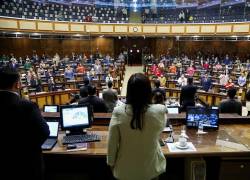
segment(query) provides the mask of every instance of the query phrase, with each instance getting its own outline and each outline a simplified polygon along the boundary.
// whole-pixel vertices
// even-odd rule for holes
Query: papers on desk
[[[225,140],[217,139],[216,141],[216,145],[218,145],[224,147],[230,148],[232,149],[236,149],[242,151],[249,151],[249,149],[245,146],[242,144],[237,143]]]
[[[192,142],[187,142],[187,148],[183,149],[185,148],[181,149],[176,146],[177,141],[176,143],[167,143],[168,148],[170,152],[193,152],[197,151]]]
[[[75,146],[76,144],[76,148],[74,149],[67,149],[67,152],[81,151],[87,150],[87,143],[76,143]]]

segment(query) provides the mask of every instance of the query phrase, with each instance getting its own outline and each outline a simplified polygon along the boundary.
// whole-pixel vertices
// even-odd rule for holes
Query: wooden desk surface
[[[197,150],[196,152],[186,152],[174,153],[169,151],[167,145],[162,147],[164,154],[168,157],[190,157],[213,156],[233,157],[240,156],[250,157],[250,125],[222,125],[218,131],[213,131],[208,133],[204,135],[196,135],[197,130],[193,129],[187,129],[187,135],[189,136],[189,140],[193,143]],[[43,153],[46,155],[57,155],[78,156],[82,157],[86,156],[97,157],[105,157],[107,153],[107,143],[108,127],[100,126],[95,126],[90,130],[95,132],[96,134],[100,135],[102,140],[99,142],[94,142],[88,143],[88,146],[87,150],[81,151],[71,152],[67,152],[66,147],[62,145],[63,132],[60,133],[58,142],[54,148],[50,151],[44,151]],[[174,136],[176,142],[178,139],[178,135],[180,134],[181,126],[174,127]],[[166,133],[162,133],[162,138],[165,138],[169,135]]]

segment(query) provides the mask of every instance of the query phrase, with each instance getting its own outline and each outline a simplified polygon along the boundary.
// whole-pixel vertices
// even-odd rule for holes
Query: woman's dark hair
[[[127,90],[126,103],[131,105],[133,114],[131,120],[130,125],[132,129],[140,129],[140,131],[143,127],[143,116],[150,103],[151,105],[151,100],[152,96],[151,91],[151,86],[150,81],[144,74],[140,73],[136,73],[131,76],[128,82]]]

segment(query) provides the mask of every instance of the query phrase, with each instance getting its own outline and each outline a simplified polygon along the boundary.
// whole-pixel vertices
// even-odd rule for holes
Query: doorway
[[[138,45],[135,44],[133,45],[131,45],[133,46],[129,48],[128,57],[128,65],[132,66],[135,65],[142,65],[142,52],[140,48],[136,46]]]

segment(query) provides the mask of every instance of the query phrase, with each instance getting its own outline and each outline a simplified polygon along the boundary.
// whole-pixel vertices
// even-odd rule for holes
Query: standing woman
[[[114,109],[109,127],[107,164],[110,165],[113,172],[114,177],[121,180],[149,180],[157,178],[162,173],[165,171],[166,161],[161,149],[159,142],[160,135],[166,124],[166,119],[165,115],[166,109],[164,105],[158,104],[151,104],[151,88],[149,79],[144,75],[140,73],[136,73],[131,76],[128,82],[127,90],[126,103]]]

